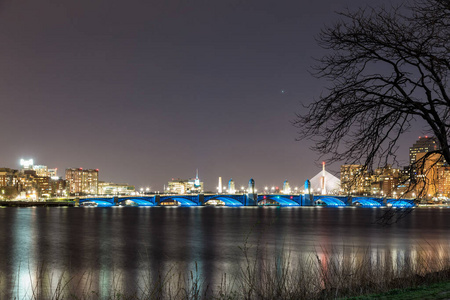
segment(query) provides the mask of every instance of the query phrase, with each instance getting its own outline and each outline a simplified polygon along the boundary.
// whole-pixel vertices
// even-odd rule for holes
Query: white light
[[[33,165],[33,159],[26,160],[24,159],[20,159],[20,165],[24,167],[25,168],[27,168]]]

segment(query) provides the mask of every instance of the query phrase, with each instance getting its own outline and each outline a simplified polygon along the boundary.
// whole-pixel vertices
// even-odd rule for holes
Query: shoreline
[[[2,200],[4,201],[0,201],[0,207],[76,207],[75,202],[71,200],[49,201],[8,201]],[[450,204],[417,204],[414,208],[440,208],[438,209],[450,208]],[[258,205],[256,206],[247,206],[250,207],[283,207],[276,205]],[[291,208],[300,208],[304,207],[306,208],[323,207],[327,206],[296,206]],[[198,206],[192,206],[195,207],[214,207],[214,205],[200,205]],[[144,206],[147,207],[164,207],[168,205],[156,205],[154,206]],[[360,208],[357,206],[347,206],[345,207],[339,207],[342,208]],[[376,208],[390,208],[388,207],[373,207]],[[139,207],[137,206],[128,206],[131,207]],[[173,206],[167,206],[170,207],[175,207]],[[122,207],[127,207],[126,205]],[[247,207],[246,205],[242,207]]]

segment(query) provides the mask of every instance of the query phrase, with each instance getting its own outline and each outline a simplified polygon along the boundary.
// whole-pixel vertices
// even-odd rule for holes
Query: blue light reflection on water
[[[396,259],[391,263],[400,264],[405,259],[419,256],[417,248],[428,250],[429,245],[440,245],[439,251],[445,251],[450,246],[449,225],[450,210],[426,209],[416,209],[407,217],[389,227],[377,226],[374,221],[385,209],[345,208],[340,209],[284,207],[261,208],[198,207],[182,208],[157,207],[149,208],[114,207],[110,208],[14,208],[0,209],[0,225],[3,231],[0,237],[0,285],[3,298],[17,297],[24,300],[32,291],[32,286],[39,276],[72,278],[79,290],[96,290],[102,296],[107,296],[114,280],[116,288],[133,290],[137,285],[144,285],[157,280],[158,273],[172,270],[186,274],[196,269],[213,283],[219,282],[223,273],[234,274],[244,260],[241,249],[246,243],[254,249],[256,245],[263,245],[266,253],[272,254],[279,259],[286,257],[294,258],[318,252],[325,261],[327,250],[334,249],[358,252],[369,246],[375,247],[377,252],[372,254],[374,262],[383,258],[384,253],[391,253]],[[48,286],[55,287],[55,280]]]

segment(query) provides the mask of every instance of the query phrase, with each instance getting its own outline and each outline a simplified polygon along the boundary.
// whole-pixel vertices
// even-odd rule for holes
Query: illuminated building
[[[235,194],[236,192],[235,184],[233,180],[234,179],[230,179],[228,183],[228,191],[226,191],[230,194]]]
[[[67,181],[61,178],[51,177],[52,192],[52,196],[63,197],[68,196],[69,194],[69,184],[67,184]]]
[[[36,173],[37,176],[43,176],[41,177],[49,176],[48,171],[48,167],[43,165],[33,165],[32,168]]]
[[[17,176],[18,172],[19,171],[8,168],[0,168],[0,187],[12,187],[16,185],[17,183]]]
[[[400,169],[394,168],[393,169],[391,165],[387,165],[381,168],[377,168],[373,173],[371,177],[371,181],[370,185],[372,190],[372,194],[376,196],[389,197],[399,196],[398,186],[402,181],[402,172],[400,172]]]
[[[341,182],[340,189],[343,194],[352,194],[354,195],[363,193],[363,180],[364,176],[363,165],[342,165],[340,169],[340,184]]]
[[[22,170],[28,170],[32,169],[33,165],[34,164],[33,159],[25,160],[27,159],[20,159],[20,164],[22,168]]]
[[[69,186],[69,190],[70,194],[75,195],[93,195],[97,194],[98,188],[98,169],[90,169],[74,168],[66,169],[65,173],[65,177],[68,182]]]
[[[420,167],[415,165],[418,159],[418,153],[425,153],[439,149],[439,145],[436,138],[432,137],[424,136],[419,138],[413,145],[413,146],[409,148],[410,171],[410,178],[414,181],[417,177]]]
[[[288,180],[285,180],[283,183],[283,189],[282,193],[286,194],[290,194],[291,192],[290,184],[289,184]]]
[[[46,176],[36,176],[35,175],[34,180],[36,184],[36,191],[38,196],[41,197],[49,197],[53,194],[52,190],[52,186],[50,177]]]
[[[176,179],[172,178],[172,181],[169,181],[166,193],[175,194],[181,194],[198,193],[202,193],[204,189],[203,188],[203,182],[201,182],[198,176],[198,171],[197,169],[196,178],[194,179],[183,180],[181,179]]]
[[[450,167],[448,166],[443,166],[438,169],[438,192],[439,196],[449,198],[450,196]]]
[[[117,183],[105,182],[100,181],[98,184],[98,194],[101,195],[131,195],[135,194],[135,186],[124,184]]]
[[[430,155],[425,158],[426,153],[417,153],[416,158],[418,160],[424,159],[422,164],[421,164],[416,176],[417,180],[417,184],[416,188],[417,194],[419,198],[425,198],[430,199],[438,195],[439,177],[439,170],[443,165],[443,155],[436,153]]]
[[[54,178],[58,177],[57,174],[57,168],[52,168],[54,169],[48,169],[48,175],[46,175],[52,178]]]
[[[409,148],[409,153],[410,165],[412,165],[416,162],[417,158],[416,157],[418,153],[425,153],[439,149],[439,145],[436,139],[437,138],[431,137],[426,136],[424,137],[419,137],[419,138],[413,145],[413,146]]]

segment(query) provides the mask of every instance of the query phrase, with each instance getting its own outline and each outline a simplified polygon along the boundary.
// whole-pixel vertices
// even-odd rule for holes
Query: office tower
[[[65,175],[67,180],[69,184],[69,188],[70,194],[77,195],[93,195],[97,194],[98,190],[98,175],[99,169],[88,169],[84,170],[81,168],[72,168],[70,169],[66,169]]]

